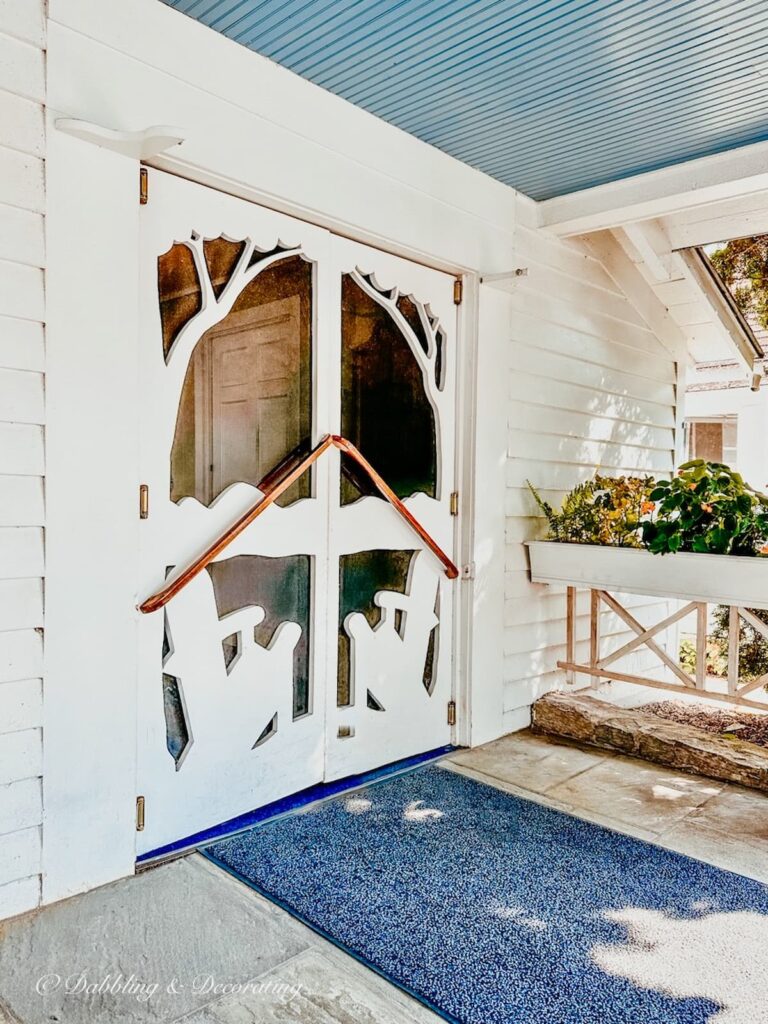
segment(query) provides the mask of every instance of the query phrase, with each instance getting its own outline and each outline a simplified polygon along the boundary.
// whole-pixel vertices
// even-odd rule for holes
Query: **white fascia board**
[[[558,235],[565,236],[618,227],[628,223],[667,215],[692,208],[768,189],[768,142],[760,142],[715,155],[685,162],[665,168],[539,202],[539,225]]]

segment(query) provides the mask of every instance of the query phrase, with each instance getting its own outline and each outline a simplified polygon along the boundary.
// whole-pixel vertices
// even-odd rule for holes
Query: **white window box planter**
[[[552,584],[635,594],[657,596],[752,608],[768,609],[768,558],[688,553],[656,555],[641,549],[536,541],[527,543],[532,582]]]

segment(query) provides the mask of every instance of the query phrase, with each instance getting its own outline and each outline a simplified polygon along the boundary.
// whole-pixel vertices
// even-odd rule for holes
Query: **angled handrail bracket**
[[[146,614],[158,610],[164,606],[215,559],[327,451],[333,446],[354,460],[367,475],[376,489],[393,507],[444,566],[445,575],[450,579],[458,578],[459,571],[455,564],[408,509],[352,442],[338,435],[328,434],[305,455],[291,454],[262,480],[260,485],[263,495],[251,508],[232,524],[200,555],[182,571],[172,575],[166,585],[139,605],[139,611]]]

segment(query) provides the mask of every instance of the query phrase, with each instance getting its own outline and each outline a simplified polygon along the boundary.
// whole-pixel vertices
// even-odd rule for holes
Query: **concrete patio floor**
[[[184,1021],[188,1024],[276,1024],[295,1020],[308,1024],[424,1024],[439,1018],[276,907],[198,855],[191,855],[87,894],[0,925],[0,1023],[123,1024]],[[768,883],[768,798],[763,794],[660,768],[633,759],[556,743],[523,732],[508,736],[479,749],[453,754],[444,766],[500,788]]]

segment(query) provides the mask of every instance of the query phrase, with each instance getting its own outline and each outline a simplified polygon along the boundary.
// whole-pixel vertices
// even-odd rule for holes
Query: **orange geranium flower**
[[[654,511],[655,507],[655,502],[647,500],[642,503],[640,511],[641,511],[641,514],[646,514]]]

